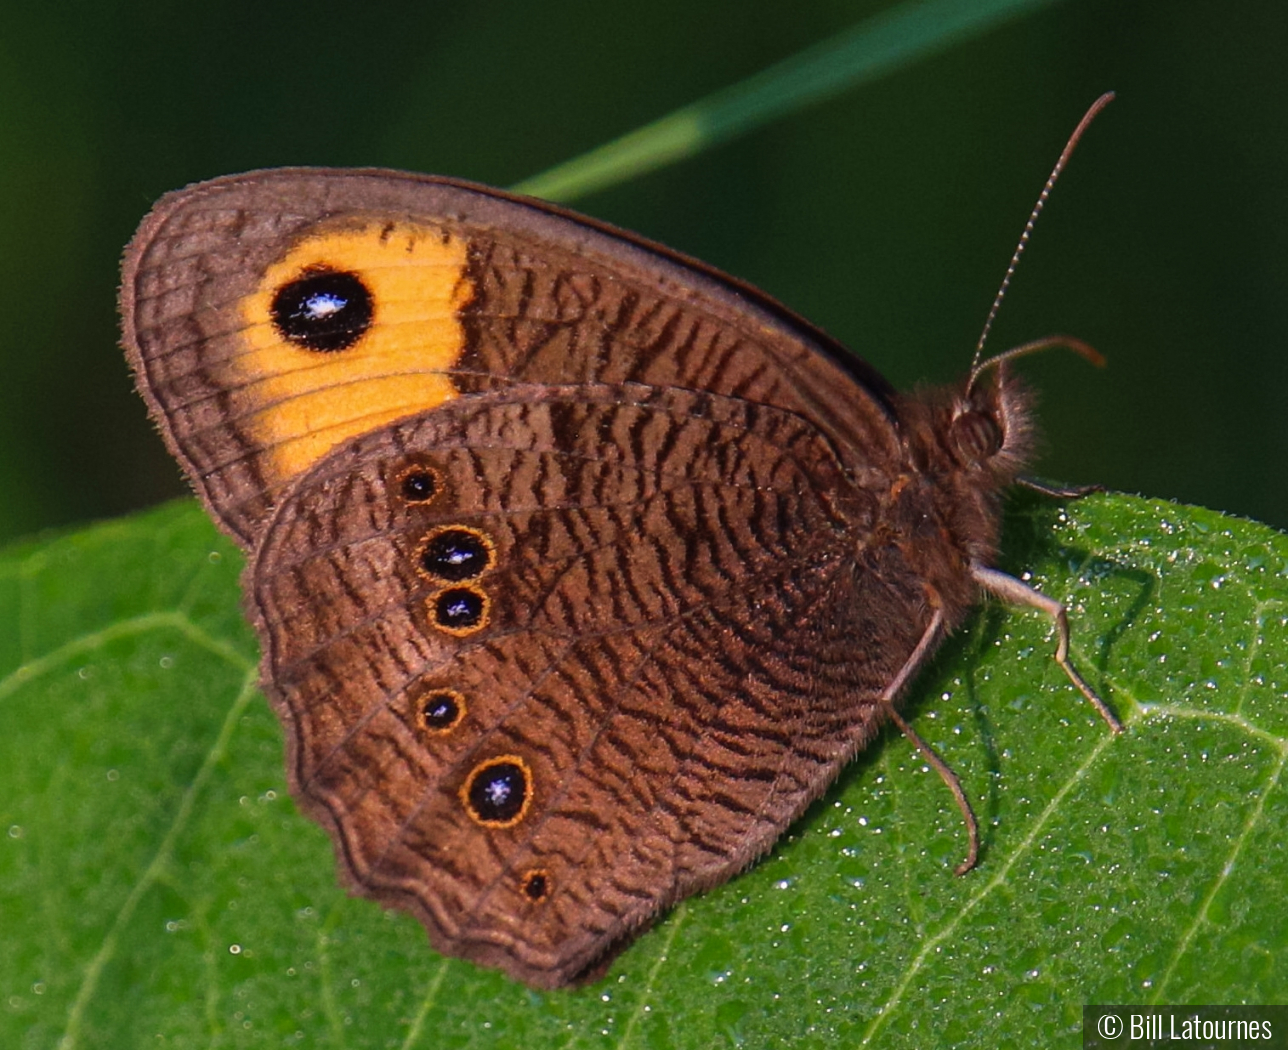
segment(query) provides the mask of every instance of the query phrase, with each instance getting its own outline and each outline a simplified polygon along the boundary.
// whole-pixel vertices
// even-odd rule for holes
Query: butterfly
[[[451,179],[375,170],[277,169],[212,180],[164,197],[142,224],[125,256],[121,301],[126,352],[155,422],[211,515],[246,551],[245,601],[263,647],[263,686],[287,733],[287,777],[298,805],[332,834],[344,879],[359,892],[419,917],[435,947],[544,988],[587,980],[675,900],[726,880],[758,858],[890,720],[942,773],[966,815],[975,863],[975,819],[957,780],[897,712],[907,683],[986,591],[1055,617],[1061,667],[1115,729],[1118,721],[1070,665],[1064,607],[996,568],[1001,496],[1033,456],[1032,400],[1009,368],[1014,357],[1058,342],[1094,358],[1076,339],[1041,340],[978,363],[961,383],[913,395],[899,394],[874,369],[762,292],[663,246],[551,205]]]

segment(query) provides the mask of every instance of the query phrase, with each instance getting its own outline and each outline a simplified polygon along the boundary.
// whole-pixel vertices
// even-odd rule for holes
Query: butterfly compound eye
[[[983,463],[997,454],[1003,446],[1003,434],[997,421],[991,414],[972,410],[964,412],[952,421],[950,435],[954,454],[963,465]]]

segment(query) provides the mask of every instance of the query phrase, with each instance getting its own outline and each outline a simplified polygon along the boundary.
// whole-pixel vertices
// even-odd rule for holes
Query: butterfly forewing
[[[245,547],[253,548],[285,488],[333,448],[388,423],[461,397],[518,383],[629,382],[712,391],[799,412],[836,436],[838,450],[866,447],[886,458],[897,454],[885,380],[768,297],[638,238],[494,190],[432,177],[385,172],[284,169],[215,180],[166,196],[145,220],[125,254],[121,300],[127,352],[154,418],[216,520]]]

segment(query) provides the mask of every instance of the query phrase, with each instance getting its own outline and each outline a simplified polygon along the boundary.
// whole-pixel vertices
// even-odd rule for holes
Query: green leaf
[[[238,556],[190,502],[0,553],[0,1045],[7,1047],[659,1047],[1075,1045],[1084,1002],[1285,1002],[1288,990],[1282,958],[1288,946],[1288,816],[1282,783],[1287,741],[1288,539],[1264,526],[1197,509],[1112,495],[1064,505],[1026,496],[1007,515],[1005,566],[1070,604],[1075,659],[1126,721],[1127,733],[1115,738],[1054,665],[1051,623],[1031,611],[986,606],[916,682],[909,708],[917,729],[958,770],[982,820],[985,852],[975,873],[952,876],[965,844],[959,815],[944,786],[897,734],[886,733],[753,871],[680,905],[622,955],[603,982],[581,990],[537,994],[497,974],[436,956],[416,922],[340,891],[326,835],[298,815],[285,792],[279,728],[254,685],[255,643],[239,612]]]

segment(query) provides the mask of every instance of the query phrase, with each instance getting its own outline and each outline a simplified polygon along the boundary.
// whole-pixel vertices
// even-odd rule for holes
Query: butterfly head
[[[1062,335],[1019,346],[979,363],[962,383],[919,392],[896,401],[905,464],[903,476],[916,479],[914,484],[899,484],[900,515],[921,521],[920,529],[938,531],[964,561],[989,563],[996,553],[1000,494],[1031,464],[1037,446],[1033,393],[1011,368],[1012,359],[1043,349],[1062,345],[1099,364],[1103,359],[1089,345]]]
[[[956,385],[921,390],[899,399],[898,413],[908,467],[937,487],[956,488],[963,485],[974,491],[993,493],[1008,485],[1030,462],[1036,442],[1032,391],[1003,364],[984,375],[971,377]]]

